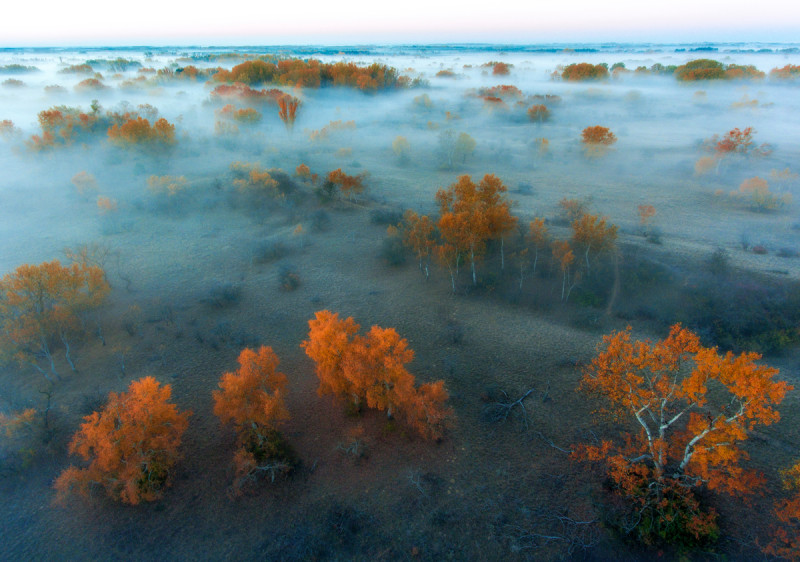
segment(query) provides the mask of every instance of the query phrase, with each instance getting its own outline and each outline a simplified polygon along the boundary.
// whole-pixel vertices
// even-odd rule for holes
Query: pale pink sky
[[[800,42],[800,3],[796,0],[676,0],[662,1],[632,0],[545,0],[498,2],[487,0],[328,0],[294,1],[246,0],[205,5],[197,1],[143,0],[125,5],[104,0],[40,1],[13,0],[4,7],[0,27],[0,46],[58,45],[129,45],[332,43],[344,44],[367,43],[480,41],[530,43],[557,41],[755,41]]]

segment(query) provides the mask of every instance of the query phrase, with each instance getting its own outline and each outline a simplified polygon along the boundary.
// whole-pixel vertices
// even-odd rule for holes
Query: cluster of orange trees
[[[745,66],[732,64],[726,65],[718,61],[710,59],[696,59],[679,66],[675,70],[675,77],[680,81],[716,80],[721,79],[725,80],[746,79],[757,79],[764,78],[765,73],[757,69],[751,65]]]
[[[791,80],[795,79],[800,78],[800,65],[794,65],[788,64],[783,67],[777,68],[772,69],[769,74],[771,79],[786,80]]]
[[[119,146],[169,146],[176,143],[175,132],[175,126],[164,118],[160,118],[151,125],[148,119],[138,116],[124,122],[120,125],[114,124],[107,131],[108,137],[113,143]]]
[[[93,112],[86,113],[77,108],[73,108],[65,106],[58,106],[40,112],[37,117],[42,131],[41,135],[33,135],[27,145],[34,150],[39,150],[72,144],[77,139],[82,138],[94,132],[98,127],[98,116]]]
[[[414,376],[404,367],[414,358],[414,353],[394,329],[372,326],[366,335],[358,335],[360,327],[351,316],[343,320],[335,313],[325,310],[315,313],[315,318],[309,321],[309,338],[301,344],[307,354],[315,363],[315,371],[320,380],[319,395],[332,394],[347,404],[350,410],[359,411],[364,407],[385,411],[388,417],[400,419],[426,439],[441,439],[452,420],[452,410],[445,405],[448,396],[443,380],[416,386]]]
[[[235,121],[242,124],[255,124],[261,121],[262,117],[261,113],[255,109],[250,107],[244,108],[236,108],[236,106],[232,104],[227,104],[215,112],[218,117]]]
[[[33,150],[39,150],[70,145],[77,141],[88,140],[90,136],[105,129],[110,141],[119,146],[167,146],[175,143],[175,126],[163,118],[157,118],[158,113],[157,109],[147,104],[140,105],[137,109],[130,109],[123,112],[107,111],[104,116],[99,105],[95,100],[90,111],[86,113],[79,108],[58,106],[42,111],[38,114],[38,120],[42,131],[41,135],[33,135],[26,144]]]
[[[179,449],[191,412],[181,412],[171,401],[171,386],[161,384],[152,377],[146,377],[131,383],[127,392],[110,394],[106,407],[88,416],[71,441],[69,450],[89,463],[86,468],[68,467],[53,484],[62,499],[73,492],[86,496],[95,488],[101,488],[113,499],[132,504],[159,499],[170,482],[173,469],[180,458]],[[301,345],[313,361],[320,381],[319,395],[332,394],[352,405],[356,411],[364,407],[385,411],[389,417],[401,420],[425,439],[441,439],[453,420],[453,412],[446,404],[448,397],[443,381],[418,385],[404,366],[413,359],[414,353],[394,329],[375,326],[364,336],[358,335],[359,327],[351,317],[343,321],[330,311],[319,311],[309,323],[309,337]],[[238,357],[239,369],[223,374],[213,395],[213,411],[222,424],[234,426],[236,438],[234,490],[238,493],[245,484],[263,475],[272,479],[292,471],[298,463],[297,455],[279,431],[281,425],[291,418],[285,403],[288,380],[286,375],[276,370],[280,361],[270,346],[262,346],[257,350],[245,348]]]
[[[572,81],[577,81],[600,80],[607,79],[609,76],[608,66],[604,64],[593,65],[589,63],[575,63],[567,66],[562,70],[560,76],[563,80]]]
[[[476,185],[469,175],[460,176],[457,182],[445,189],[440,189],[436,196],[440,211],[438,221],[408,210],[397,230],[397,235],[402,237],[403,243],[417,258],[421,270],[429,277],[429,261],[432,255],[448,269],[454,293],[462,264],[468,264],[471,270],[473,285],[477,285],[477,265],[486,252],[490,241],[499,242],[501,268],[505,269],[505,241],[517,232],[518,219],[511,212],[511,203],[505,196],[507,188],[496,175],[488,174]],[[526,272],[532,265],[534,275],[541,255],[547,248],[562,273],[562,300],[567,300],[573,266],[577,262],[575,252],[581,252],[586,275],[591,271],[591,258],[600,254],[612,252],[616,245],[617,227],[609,223],[606,218],[587,213],[580,201],[564,199],[561,204],[573,230],[572,240],[551,240],[544,219],[535,218],[524,233],[515,253],[518,264],[521,289]]]
[[[374,91],[411,85],[411,80],[398,74],[396,69],[377,63],[366,66],[343,62],[331,63],[323,63],[318,60],[286,59],[275,62],[260,60],[249,60],[235,66],[230,70],[221,69],[212,77],[215,82],[251,84],[277,84],[294,87],[317,88],[327,86],[344,86],[357,88],[364,91]]]
[[[637,75],[653,74],[658,75],[674,75],[678,81],[727,80],[757,80],[765,78],[766,74],[752,65],[727,64],[711,59],[694,59],[682,65],[664,65],[657,63],[650,67],[640,66],[634,70]],[[608,65],[604,63],[594,65],[590,63],[582,62],[569,65],[559,71],[553,72],[553,77],[571,81],[599,80],[609,78],[609,72]],[[787,65],[783,67],[772,69],[769,74],[770,78],[780,80],[787,80],[796,79],[800,74],[800,66],[792,65]],[[615,63],[611,69],[615,78],[629,72],[623,63]]]

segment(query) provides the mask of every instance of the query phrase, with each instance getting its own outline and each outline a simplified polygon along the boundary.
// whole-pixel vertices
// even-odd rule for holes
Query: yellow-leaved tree
[[[66,360],[74,372],[75,366],[71,355],[70,336],[82,328],[81,316],[102,303],[110,290],[104,271],[99,267],[84,262],[63,266],[58,260],[37,265],[24,264],[0,279],[0,359],[11,360],[30,365],[50,380],[60,379],[52,351],[59,345],[63,346]],[[42,368],[39,363],[45,359],[49,368]]]
[[[223,374],[219,382],[220,389],[213,392],[214,412],[223,424],[232,424],[236,431],[238,448],[234,457],[236,468],[235,488],[237,493],[245,483],[263,474],[270,476],[273,482],[277,475],[289,473],[297,463],[294,453],[278,430],[279,426],[290,418],[284,400],[287,383],[286,375],[276,370],[280,360],[270,346],[262,346],[256,351],[245,347],[238,357],[239,370]]]
[[[676,324],[665,339],[656,342],[632,341],[630,328],[604,337],[596,355],[584,372],[581,389],[604,397],[608,412],[618,419],[629,421],[633,429],[616,439],[578,447],[573,456],[603,463],[612,486],[625,505],[617,525],[646,543],[669,542],[696,544],[714,540],[718,534],[715,511],[703,509],[694,491],[702,489],[740,496],[750,493],[761,480],[761,476],[741,466],[747,455],[740,445],[755,426],[774,424],[780,417],[776,407],[792,387],[785,382],[775,380],[778,370],[758,363],[758,353],[721,354],[714,348],[704,347],[694,333]]]

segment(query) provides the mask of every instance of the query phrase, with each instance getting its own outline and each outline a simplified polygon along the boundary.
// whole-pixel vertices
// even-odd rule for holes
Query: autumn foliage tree
[[[754,145],[753,135],[755,132],[752,127],[748,127],[742,130],[735,128],[727,132],[721,139],[717,140],[713,147],[720,156],[734,153],[743,154],[748,154],[752,149]]]
[[[429,259],[435,245],[435,226],[431,219],[426,215],[420,217],[417,213],[409,209],[404,214],[401,226],[401,230],[403,238],[403,244],[413,252],[418,261],[420,270],[424,272],[427,280],[429,277]]]
[[[597,354],[586,368],[580,385],[582,390],[604,397],[607,407],[605,411],[616,419],[629,421],[635,429],[618,440],[604,440],[598,444],[580,446],[573,456],[604,463],[611,485],[628,507],[619,526],[647,543],[666,542],[700,543],[713,539],[717,533],[715,512],[702,510],[694,491],[702,489],[742,496],[752,491],[762,478],[741,466],[747,455],[740,445],[755,427],[776,422],[780,417],[776,407],[791,388],[787,383],[775,380],[779,370],[756,363],[761,358],[757,353],[719,354],[716,348],[703,347],[695,333],[675,324],[665,339],[656,342],[632,341],[630,328],[604,337]]]
[[[568,241],[564,240],[554,240],[551,245],[553,257],[558,263],[562,273],[562,283],[561,300],[564,301],[568,299],[569,293],[566,291],[571,272],[570,268],[575,259],[574,253]]]
[[[534,104],[528,108],[527,113],[530,120],[541,123],[548,120],[550,117],[550,112],[546,105],[542,104]]]
[[[503,196],[507,189],[500,179],[492,174],[486,174],[476,186],[469,175],[460,176],[457,182],[445,189],[440,189],[435,196],[440,207],[440,217],[437,224],[443,243],[452,253],[440,253],[450,258],[455,257],[455,268],[450,270],[453,284],[458,271],[458,264],[462,256],[470,262],[473,284],[477,284],[476,263],[482,256],[490,239],[498,239],[502,241],[504,236],[515,228],[517,219],[510,214],[510,202]]]
[[[101,488],[112,498],[131,505],[159,499],[170,482],[172,469],[180,457],[178,450],[191,413],[187,411],[180,412],[175,404],[170,403],[171,385],[161,385],[154,377],[145,377],[130,384],[128,391],[120,394],[111,392],[104,408],[85,417],[85,421],[70,443],[69,452],[80,456],[90,464],[87,468],[68,467],[56,480],[54,485],[62,501],[71,491],[87,497],[93,487]]]
[[[533,273],[535,274],[540,252],[543,248],[548,247],[549,239],[548,230],[545,224],[545,220],[542,218],[534,218],[534,220],[530,222],[528,230],[525,236],[525,242],[534,247],[534,252]]]
[[[589,257],[591,253],[598,254],[612,251],[615,247],[618,229],[617,226],[609,223],[606,217],[601,217],[587,213],[584,213],[572,222],[573,236],[573,243],[576,248],[580,248],[583,251],[587,274],[590,270],[590,262]]]
[[[292,96],[286,95],[278,98],[279,116],[289,132],[293,129],[296,118],[297,111],[300,104],[300,100]]]
[[[388,417],[400,419],[426,439],[440,439],[451,423],[453,412],[446,404],[448,396],[442,381],[415,386],[415,377],[404,366],[414,359],[414,352],[393,328],[372,327],[366,335],[358,335],[360,327],[351,316],[342,321],[337,314],[324,310],[316,313],[315,318],[309,321],[309,338],[300,345],[315,363],[317,376],[320,380],[319,395],[332,394],[348,403],[356,412],[364,406],[387,412]]]
[[[777,519],[778,525],[774,531],[771,541],[762,549],[767,554],[795,561],[800,560],[800,461],[782,473],[785,489],[790,493],[790,497],[778,501],[775,506],[775,515]]]
[[[276,370],[280,360],[270,346],[262,346],[256,351],[245,347],[238,357],[239,369],[234,372],[224,373],[219,382],[220,389],[213,392],[214,412],[223,424],[232,424],[236,429],[238,449],[235,454],[236,476],[235,486],[238,491],[244,483],[262,474],[269,474],[273,482],[276,475],[290,472],[296,463],[294,454],[278,430],[281,424],[290,418],[284,400],[287,383],[286,375]]]
[[[55,365],[53,351],[58,344],[63,345],[67,362],[75,370],[71,354],[70,337],[82,328],[81,316],[102,303],[111,289],[101,268],[84,262],[64,266],[57,260],[36,265],[25,264],[0,279],[0,359],[11,360],[30,365],[41,373],[49,380],[60,378]],[[50,367],[46,371],[39,364],[40,359],[45,359]]]
[[[341,168],[329,172],[327,179],[327,183],[333,187],[338,189],[341,194],[352,200],[358,194],[364,192],[364,181],[367,177],[365,173],[354,175],[349,175],[343,172]]]
[[[99,123],[99,119],[95,112],[85,112],[78,108],[63,106],[56,106],[38,113],[38,121],[42,131],[41,135],[33,135],[27,144],[33,150],[42,150],[59,146],[67,146],[72,144],[77,140],[82,140],[86,139],[95,132]]]
[[[592,156],[598,156],[604,154],[610,146],[617,142],[617,137],[606,127],[598,126],[585,127],[582,132],[581,137],[581,141],[584,145],[587,155]]]

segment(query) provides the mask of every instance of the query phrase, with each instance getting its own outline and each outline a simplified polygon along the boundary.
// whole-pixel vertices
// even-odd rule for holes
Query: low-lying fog
[[[316,57],[325,62],[385,63],[407,76],[427,79],[429,86],[367,94],[350,88],[282,89],[302,99],[293,133],[286,132],[275,105],[231,101],[239,108],[253,107],[264,114],[261,122],[228,135],[215,131],[216,113],[227,102],[213,101],[206,81],[135,82],[141,68],[230,68],[243,59],[203,60],[201,51],[8,51],[0,54],[0,120],[12,120],[15,129],[4,134],[0,143],[0,231],[5,249],[0,254],[0,271],[7,272],[24,262],[48,260],[63,246],[114,235],[95,206],[78,197],[71,179],[82,170],[97,178],[97,194],[115,199],[126,229],[136,229],[135,212],[147,198],[146,179],[151,175],[184,175],[190,182],[225,177],[232,161],[246,161],[291,172],[303,162],[321,176],[338,167],[351,174],[370,171],[368,194],[401,206],[434,212],[434,192],[461,174],[497,173],[507,184],[520,216],[553,216],[562,197],[588,197],[596,210],[624,228],[637,225],[637,204],[653,204],[658,212],[655,223],[665,235],[704,240],[712,246],[736,244],[745,233],[755,242],[778,248],[794,244],[796,204],[775,213],[755,213],[729,196],[744,179],[786,169],[796,173],[800,134],[796,117],[800,112],[797,82],[766,79],[755,81],[678,82],[673,76],[642,76],[631,71],[601,82],[568,82],[552,78],[559,68],[575,62],[622,64],[629,70],[655,64],[678,65],[697,58],[713,58],[727,64],[751,64],[766,72],[800,60],[792,51],[724,53],[637,49],[595,52],[510,52],[397,48],[356,55],[322,54]],[[149,103],[176,128],[177,145],[167,154],[150,155],[111,145],[102,132],[86,142],[34,152],[25,144],[40,131],[38,112],[62,104],[88,112],[94,99],[102,112]],[[702,141],[736,128],[753,127],[755,144],[769,143],[772,151],[767,157],[731,158],[706,175],[695,174],[695,161],[711,154],[703,150]],[[582,128],[596,125],[607,127],[619,138],[612,150],[598,158],[585,158],[580,140]],[[448,168],[441,151],[443,131],[469,134],[476,142],[475,151]],[[506,98],[502,108],[477,95],[478,89],[510,84],[522,91],[523,98]],[[558,95],[561,102],[549,104],[550,119],[541,123],[529,120],[526,111],[535,95]],[[355,122],[355,127],[332,130],[326,140],[312,140],[310,133],[334,121]],[[773,192],[800,197],[797,181],[790,178],[769,183]],[[400,135],[407,139],[411,150],[405,163],[392,150],[392,141]],[[82,90],[75,85],[92,76],[99,78],[104,89]],[[509,75],[494,75],[489,61],[509,63]],[[85,73],[64,72],[89,60],[91,69]],[[32,72],[10,72],[9,65],[36,67]],[[128,66],[110,63],[119,57],[135,63]],[[546,153],[537,138],[549,141]]]

